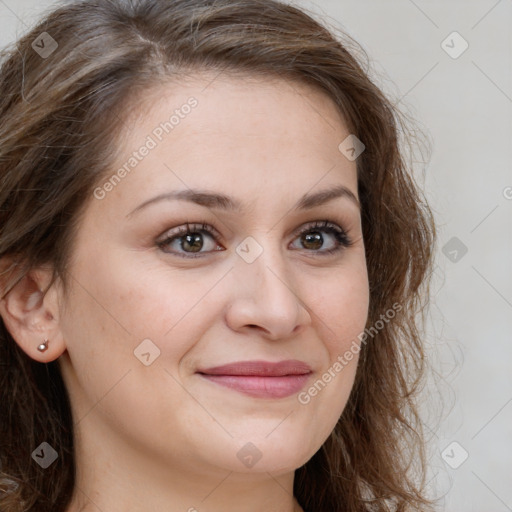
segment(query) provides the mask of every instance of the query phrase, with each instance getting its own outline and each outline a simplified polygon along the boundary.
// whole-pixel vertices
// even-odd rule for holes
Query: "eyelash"
[[[335,248],[322,251],[303,249],[308,252],[314,252],[322,256],[326,256],[331,255],[353,245],[353,241],[348,236],[344,230],[336,224],[326,220],[306,224],[300,231],[295,234],[295,239],[306,233],[314,231],[324,231],[334,235],[338,245]],[[205,221],[195,224],[188,223],[176,229],[176,231],[157,243],[157,246],[161,249],[186,235],[196,233],[206,233],[215,238],[220,238],[220,234]],[[218,251],[208,251],[196,253],[182,253],[171,251],[170,253],[187,259],[201,258],[206,254]],[[169,253],[168,251],[163,252]]]

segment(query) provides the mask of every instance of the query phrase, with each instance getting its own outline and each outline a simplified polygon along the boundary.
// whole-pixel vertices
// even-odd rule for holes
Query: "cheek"
[[[178,349],[180,339],[186,344],[189,338],[193,339],[202,328],[196,313],[200,311],[206,320],[209,314],[208,303],[204,299],[214,287],[219,278],[218,274],[208,273],[196,274],[192,271],[167,268],[162,263],[157,263],[160,267],[155,269],[154,256],[137,253],[118,253],[111,250],[111,257],[102,261],[101,265],[85,266],[77,271],[88,284],[86,295],[80,294],[81,307],[87,310],[87,315],[91,317],[91,329],[99,328],[105,336],[111,336],[113,344],[126,346],[133,351],[137,343],[149,337],[163,351],[170,347]]]
[[[323,434],[327,436],[338,420],[345,406],[351,392],[356,373],[360,349],[360,335],[364,330],[368,315],[369,291],[366,267],[363,260],[361,264],[348,266],[332,273],[330,279],[318,280],[320,285],[316,288],[317,292],[310,297],[310,306],[315,315],[316,329],[327,355],[325,362],[316,380],[298,396],[299,403],[308,410],[315,410],[317,414],[310,414],[311,421],[315,424],[315,428],[323,430]],[[316,418],[322,418],[322,425],[318,424]]]
[[[109,257],[98,258],[93,255],[88,259],[84,258],[70,271],[73,277],[70,295],[64,309],[66,314],[62,316],[61,324],[69,355],[79,384],[88,393],[90,402],[97,402],[108,389],[130,369],[130,379],[154,366],[146,367],[142,362],[142,353],[150,352],[149,359],[159,366],[164,362],[171,372],[183,356],[201,336],[201,330],[208,315],[202,298],[215,283],[214,275],[196,280],[183,273],[156,272],[147,265],[141,265],[142,258],[135,254],[125,255],[112,251]],[[143,380],[151,382],[146,373]],[[203,316],[197,315],[198,310]]]
[[[152,417],[156,425],[168,425],[172,423],[176,410],[183,410],[184,416],[191,404],[188,396],[175,378],[180,361],[201,337],[216,305],[204,299],[219,277],[208,276],[195,280],[185,273],[156,272],[148,266],[143,268],[125,260],[119,254],[111,259],[106,258],[97,264],[84,264],[71,270],[75,278],[62,322],[63,331],[68,347],[68,354],[63,360],[63,370],[71,392],[77,420],[92,421],[93,416],[100,414],[117,430],[124,431],[127,427],[140,438],[147,428],[146,418]],[[68,355],[73,368],[67,362]]]
[[[367,271],[364,262],[357,265],[348,266],[332,273],[328,279],[321,279],[316,293],[311,296],[311,308],[318,317],[321,331],[324,333],[323,338],[332,360],[345,351],[354,339],[364,330],[368,315],[369,301],[369,289]]]

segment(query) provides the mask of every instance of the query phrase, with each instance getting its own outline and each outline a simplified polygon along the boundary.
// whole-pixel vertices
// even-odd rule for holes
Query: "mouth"
[[[310,366],[302,361],[294,360],[288,360],[275,363],[263,361],[242,361],[196,371],[203,378],[209,381],[253,397],[266,398],[283,398],[295,394],[303,388],[313,372]]]

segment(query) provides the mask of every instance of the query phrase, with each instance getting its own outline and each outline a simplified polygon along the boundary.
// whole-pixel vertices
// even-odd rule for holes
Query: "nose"
[[[230,328],[238,332],[257,330],[267,338],[272,340],[285,339],[298,333],[311,323],[311,316],[306,306],[293,286],[297,284],[293,279],[290,270],[283,261],[281,256],[274,256],[269,250],[265,250],[253,263],[248,263],[241,258],[237,259],[231,276],[233,284],[232,298],[228,304],[226,315],[226,320]]]

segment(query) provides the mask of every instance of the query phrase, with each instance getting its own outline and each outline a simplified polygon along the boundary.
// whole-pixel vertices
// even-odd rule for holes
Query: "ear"
[[[18,345],[28,356],[37,361],[45,363],[55,360],[67,349],[59,325],[60,312],[57,282],[53,283],[49,290],[43,292],[51,282],[52,274],[51,269],[41,269],[32,270],[11,289],[4,297],[0,297],[0,314],[7,329]],[[38,351],[38,346],[47,339],[47,348],[44,352]]]

